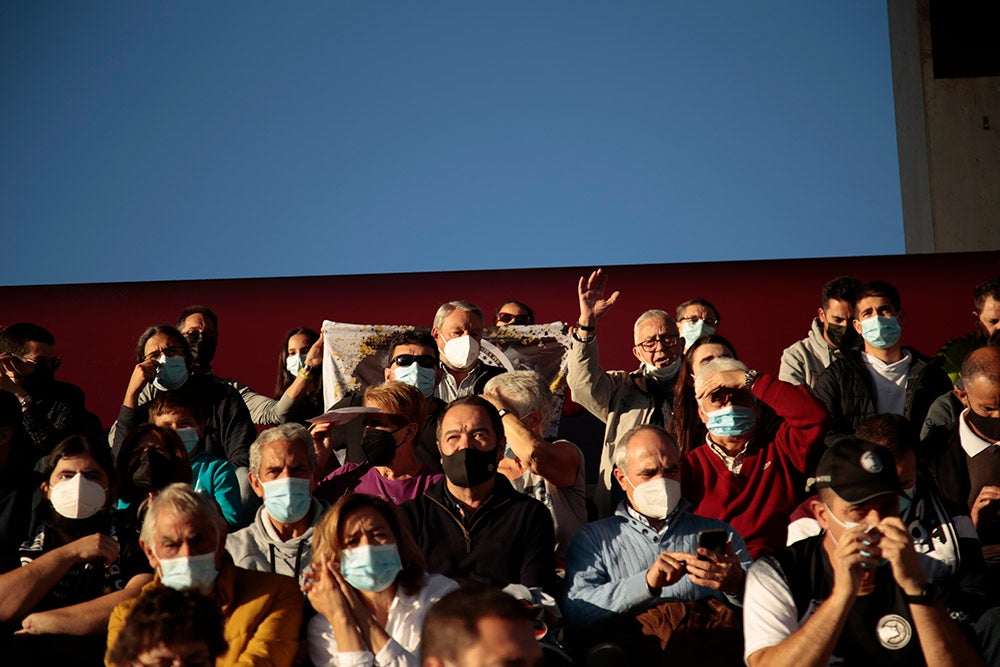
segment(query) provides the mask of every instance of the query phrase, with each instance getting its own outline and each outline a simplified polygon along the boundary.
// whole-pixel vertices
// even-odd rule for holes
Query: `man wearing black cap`
[[[813,509],[824,532],[759,560],[749,571],[744,599],[745,656],[749,667],[794,664],[798,667],[829,665],[981,665],[983,660],[950,618],[936,588],[928,583],[907,529],[898,517],[899,482],[892,456],[886,448],[855,438],[847,438],[824,454],[817,471],[816,486],[818,494]]]

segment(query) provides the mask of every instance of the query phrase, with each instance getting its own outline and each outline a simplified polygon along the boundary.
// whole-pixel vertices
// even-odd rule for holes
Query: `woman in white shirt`
[[[308,624],[309,655],[315,666],[419,665],[419,646],[421,629],[426,612],[439,598],[459,587],[455,581],[441,575],[426,573],[423,556],[413,537],[405,516],[393,506],[378,497],[351,493],[339,499],[322,518],[314,532],[312,570],[304,589],[317,614]]]

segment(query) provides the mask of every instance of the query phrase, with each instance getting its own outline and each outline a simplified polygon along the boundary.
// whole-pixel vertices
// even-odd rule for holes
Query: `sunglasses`
[[[400,354],[392,359],[390,365],[396,365],[402,367],[407,367],[411,365],[415,362],[420,366],[424,368],[431,369],[436,368],[438,362],[433,356],[424,354],[425,355]]]
[[[528,315],[515,315],[511,313],[502,312],[497,315],[497,322],[501,324],[529,325],[531,323]]]

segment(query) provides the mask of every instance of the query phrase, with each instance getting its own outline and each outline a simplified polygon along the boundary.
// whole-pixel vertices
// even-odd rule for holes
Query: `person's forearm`
[[[132,580],[129,587],[83,603],[33,614],[31,620],[36,629],[31,632],[35,634],[62,634],[84,636],[104,633],[107,629],[111,612],[119,603],[139,595],[143,585],[152,579],[152,575],[143,575]]]
[[[978,667],[984,664],[981,655],[969,642],[951,619],[943,605],[920,605],[910,604],[909,608],[920,643],[924,658],[929,667]]]
[[[844,626],[855,597],[834,595],[823,602],[805,624],[779,644],[759,650],[748,656],[748,667],[825,667],[828,663]]]
[[[6,622],[22,617],[38,603],[78,560],[68,545],[43,554],[27,565],[15,569],[0,576],[0,621]]]

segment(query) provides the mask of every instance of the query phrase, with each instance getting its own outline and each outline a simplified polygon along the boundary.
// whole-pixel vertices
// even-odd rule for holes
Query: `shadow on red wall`
[[[89,406],[108,427],[114,420],[135,361],[134,350],[137,337],[148,324],[174,323],[182,307],[197,303],[212,307],[220,317],[220,342],[215,364],[218,375],[241,379],[262,394],[272,391],[282,342],[288,329],[304,325],[318,330],[324,319],[356,323],[429,325],[437,307],[446,300],[465,299],[480,305],[492,321],[492,311],[506,299],[525,301],[534,309],[537,321],[575,321],[578,311],[576,292],[578,276],[590,272],[591,267],[400,274],[17,287],[0,287],[0,325],[29,320],[46,326],[57,338],[57,354],[65,360],[58,377],[83,387]],[[972,289],[981,281],[1000,274],[999,252],[975,253],[622,266],[607,267],[609,290],[621,290],[619,302],[602,322],[598,334],[605,368],[632,368],[632,322],[642,310],[657,307],[672,312],[678,303],[695,296],[711,300],[721,312],[720,332],[735,344],[743,361],[762,371],[776,374],[782,349],[806,335],[819,305],[821,285],[836,275],[850,274],[864,281],[883,279],[900,289],[905,314],[902,342],[932,355],[943,342],[972,330]]]

